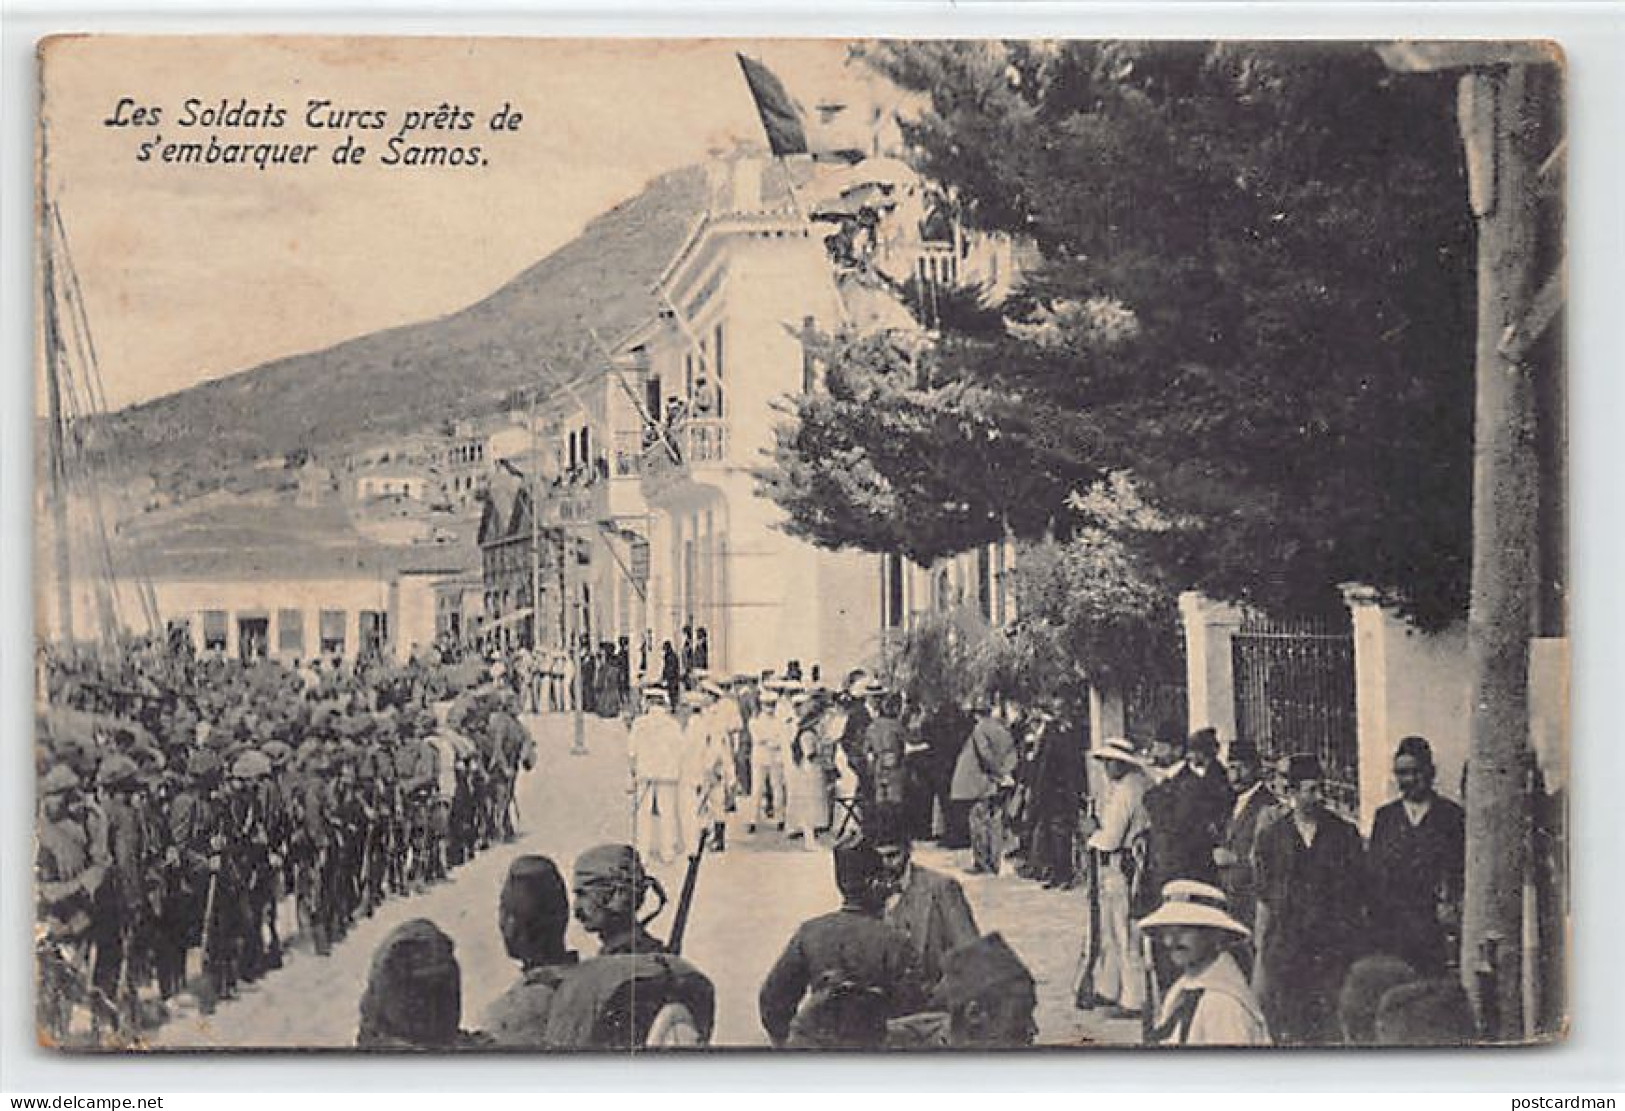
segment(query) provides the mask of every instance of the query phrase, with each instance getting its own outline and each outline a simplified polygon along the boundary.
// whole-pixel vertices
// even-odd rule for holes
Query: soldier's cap
[[[47,796],[64,793],[78,789],[81,785],[81,779],[67,764],[57,764],[46,774],[40,784],[41,794]]]
[[[997,931],[953,949],[943,958],[941,979],[935,992],[938,1001],[950,1010],[974,1000],[983,1000],[995,989],[1006,985],[1021,984],[1031,987],[1036,983],[1027,967]]]
[[[646,686],[643,690],[642,694],[645,701],[650,702],[658,702],[662,704],[668,704],[668,693],[664,688],[655,686]]]
[[[139,775],[139,766],[130,758],[121,754],[113,754],[104,758],[97,770],[96,781],[98,785],[109,787],[122,787],[132,785]]]
[[[586,850],[577,857],[573,869],[575,886],[596,883],[614,883],[635,886],[641,882],[643,875],[643,864],[635,848],[623,843],[605,843]]]
[[[725,696],[726,692],[723,686],[719,683],[708,679],[703,682],[700,685],[702,691],[718,698]]]
[[[1298,753],[1285,758],[1283,773],[1287,782],[1294,785],[1305,781],[1321,779],[1323,774],[1321,763],[1316,754]]]
[[[1251,930],[1232,917],[1227,898],[1222,890],[1209,884],[1188,880],[1174,880],[1165,884],[1162,891],[1162,905],[1139,921],[1142,931],[1176,926],[1208,928],[1230,933],[1244,939],[1251,936]]]

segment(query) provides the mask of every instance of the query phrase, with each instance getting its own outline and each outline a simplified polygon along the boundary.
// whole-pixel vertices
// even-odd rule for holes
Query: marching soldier
[[[43,930],[44,953],[40,970],[39,1016],[41,1029],[59,1043],[68,1033],[74,1008],[90,985],[81,970],[92,926],[91,909],[104,880],[107,868],[93,859],[90,831],[79,815],[80,777],[64,764],[58,764],[41,780],[42,818],[39,824],[36,862],[39,922]]]

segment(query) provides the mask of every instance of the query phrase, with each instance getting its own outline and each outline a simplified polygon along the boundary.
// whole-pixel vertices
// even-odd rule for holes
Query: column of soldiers
[[[139,645],[115,659],[48,655],[45,668],[50,696],[37,728],[40,1030],[48,1039],[132,1040],[176,1005],[211,1007],[282,963],[289,896],[299,931],[322,954],[386,899],[446,878],[450,869],[515,831],[514,783],[519,770],[534,763],[532,739],[516,717],[515,698],[458,663],[350,668],[330,661],[306,666],[168,656]],[[448,706],[433,700],[466,687]]]

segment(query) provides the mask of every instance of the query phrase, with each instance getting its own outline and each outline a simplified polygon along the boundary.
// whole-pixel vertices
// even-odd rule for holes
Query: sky
[[[590,218],[637,192],[652,176],[742,142],[763,143],[761,127],[733,52],[740,49],[766,62],[803,104],[854,97],[870,77],[845,63],[846,44],[831,40],[595,40],[408,38],[156,38],[93,36],[54,40],[44,55],[45,189],[58,204],[81,283],[110,410],[376,330],[444,315],[475,302],[576,235]],[[481,145],[487,165],[407,169],[374,162],[408,110],[431,112],[442,104],[475,112],[473,132],[421,134],[417,142]],[[141,143],[207,142],[212,132],[222,142],[319,142],[321,149],[309,165],[276,167],[178,165],[136,160]],[[304,127],[309,100],[391,113],[388,131],[355,133],[371,150],[362,166],[335,167],[328,156],[339,133]],[[286,110],[285,127],[253,129],[179,125],[191,97],[205,106],[272,103]],[[524,117],[517,131],[491,132],[486,123],[505,102]],[[134,115],[134,105],[160,108],[158,126],[108,124]]]

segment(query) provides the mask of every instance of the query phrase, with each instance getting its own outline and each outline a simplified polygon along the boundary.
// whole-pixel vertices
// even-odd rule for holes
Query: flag
[[[760,62],[738,53],[737,57],[753,98],[773,156],[809,155],[816,160],[854,163],[865,159],[868,136],[861,125],[846,117],[845,104],[818,105],[819,119],[809,120],[776,75]]]
[[[737,57],[754,100],[772,152],[776,156],[809,153],[806,132],[800,111],[777,76],[760,62],[738,53]]]

